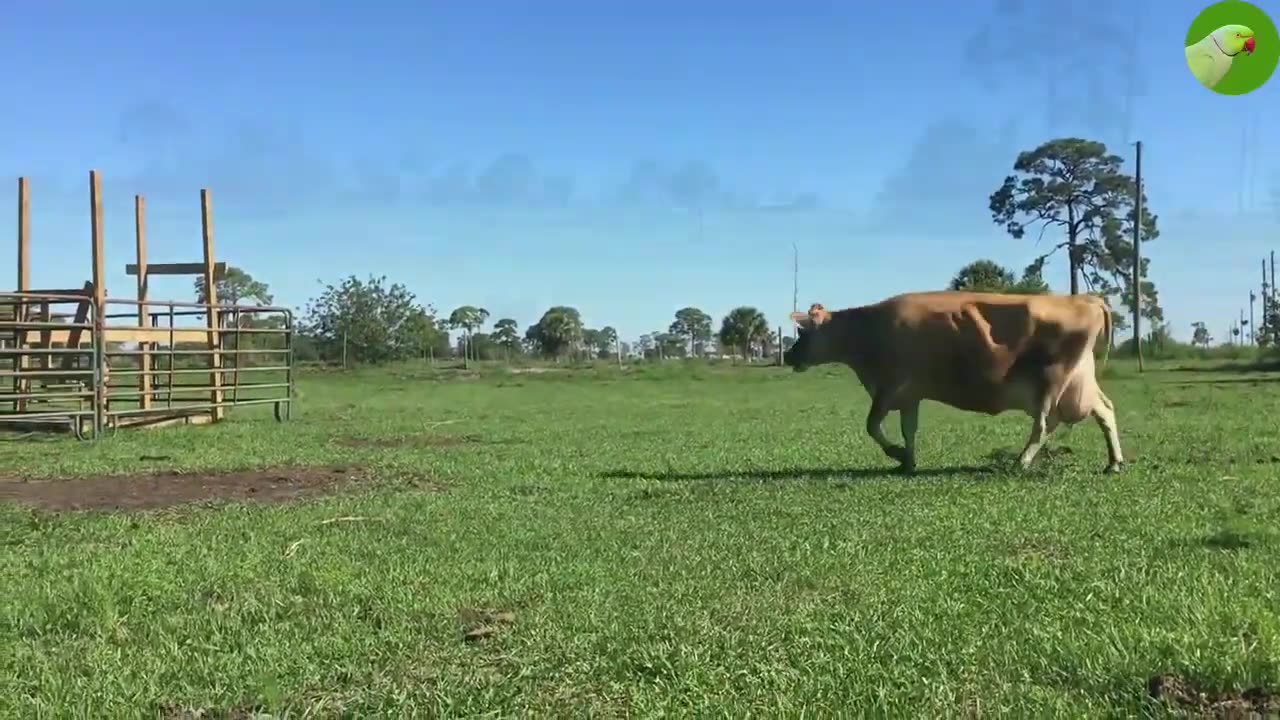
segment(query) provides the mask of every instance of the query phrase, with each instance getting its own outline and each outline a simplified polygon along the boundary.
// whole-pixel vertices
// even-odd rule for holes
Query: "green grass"
[[[0,648],[0,716],[134,717],[178,707],[224,712],[254,707],[291,716],[577,715],[790,716],[847,712],[914,717],[989,715],[1082,717],[1153,713],[1144,685],[1152,674],[1175,672],[1210,690],[1280,686],[1280,455],[1280,386],[1275,375],[1158,370],[1141,377],[1121,364],[1103,382],[1116,403],[1128,470],[1104,477],[1105,444],[1092,421],[1058,433],[1030,473],[991,468],[1020,449],[1030,425],[1023,415],[987,418],[928,404],[923,412],[918,477],[900,478],[861,430],[868,401],[849,371],[670,367],[448,377],[422,368],[304,375],[292,423],[275,425],[268,409],[243,409],[221,426],[126,432],[101,442],[0,442],[0,466],[30,477],[137,472],[140,456],[170,455],[179,469],[239,468],[294,463],[366,465],[377,481],[358,493],[292,505],[236,505],[133,514],[47,514],[0,505]],[[458,616],[479,607],[510,611],[515,620],[482,643],[463,643]],[[472,443],[353,448],[337,439],[465,435]]]

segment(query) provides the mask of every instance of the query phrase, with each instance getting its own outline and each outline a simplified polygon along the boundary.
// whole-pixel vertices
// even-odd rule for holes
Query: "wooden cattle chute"
[[[272,404],[277,420],[288,419],[293,391],[293,315],[286,307],[218,303],[216,281],[227,265],[214,260],[211,196],[207,189],[200,190],[203,256],[199,263],[148,263],[144,197],[134,196],[136,262],[126,265],[126,273],[137,278],[135,299],[108,298],[104,280],[103,225],[100,174],[89,172],[92,260],[91,279],[76,289],[31,289],[30,284],[30,190],[27,178],[18,179],[18,258],[16,291],[0,293],[0,428],[17,426],[28,429],[70,429],[82,438],[124,426],[157,426],[213,422],[222,419],[228,406]],[[149,279],[157,275],[201,276],[207,295],[205,303],[149,299]],[[204,318],[203,326],[180,326],[181,319]],[[256,367],[251,361],[266,358]]]

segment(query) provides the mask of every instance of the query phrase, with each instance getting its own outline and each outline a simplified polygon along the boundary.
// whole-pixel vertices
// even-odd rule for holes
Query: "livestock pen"
[[[200,191],[202,258],[200,262],[148,263],[144,197],[134,196],[136,262],[126,265],[125,273],[136,278],[136,296],[132,299],[108,297],[104,276],[103,221],[100,173],[89,172],[92,266],[90,280],[75,289],[32,289],[31,284],[30,185],[26,177],[18,180],[18,257],[16,290],[0,293],[0,427],[34,430],[68,429],[83,439],[122,427],[209,423],[222,419],[230,406],[271,405],[278,421],[289,418],[294,386],[293,313],[285,307],[218,303],[217,284],[227,264],[215,261],[211,195],[207,188]],[[150,278],[163,275],[202,277],[205,296],[196,301],[152,300],[148,294]]]

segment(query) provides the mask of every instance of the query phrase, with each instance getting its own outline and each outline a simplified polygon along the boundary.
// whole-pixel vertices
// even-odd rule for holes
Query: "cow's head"
[[[824,325],[830,320],[831,316],[820,303],[814,303],[807,313],[794,312],[791,317],[799,331],[795,342],[784,354],[784,363],[798,372],[806,369],[811,366],[831,362],[827,348],[829,343],[822,332]]]

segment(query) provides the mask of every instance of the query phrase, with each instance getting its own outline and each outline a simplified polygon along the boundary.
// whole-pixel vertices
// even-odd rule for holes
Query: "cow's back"
[[[885,324],[893,329],[883,335],[886,346],[879,352],[881,365],[910,388],[908,395],[937,401],[965,410],[994,414],[1013,408],[1026,409],[1046,386],[1061,382],[1075,364],[1063,361],[1077,356],[1092,340],[1080,321],[1081,305],[1069,296],[1028,296],[943,291],[898,295],[873,306],[886,316]]]

